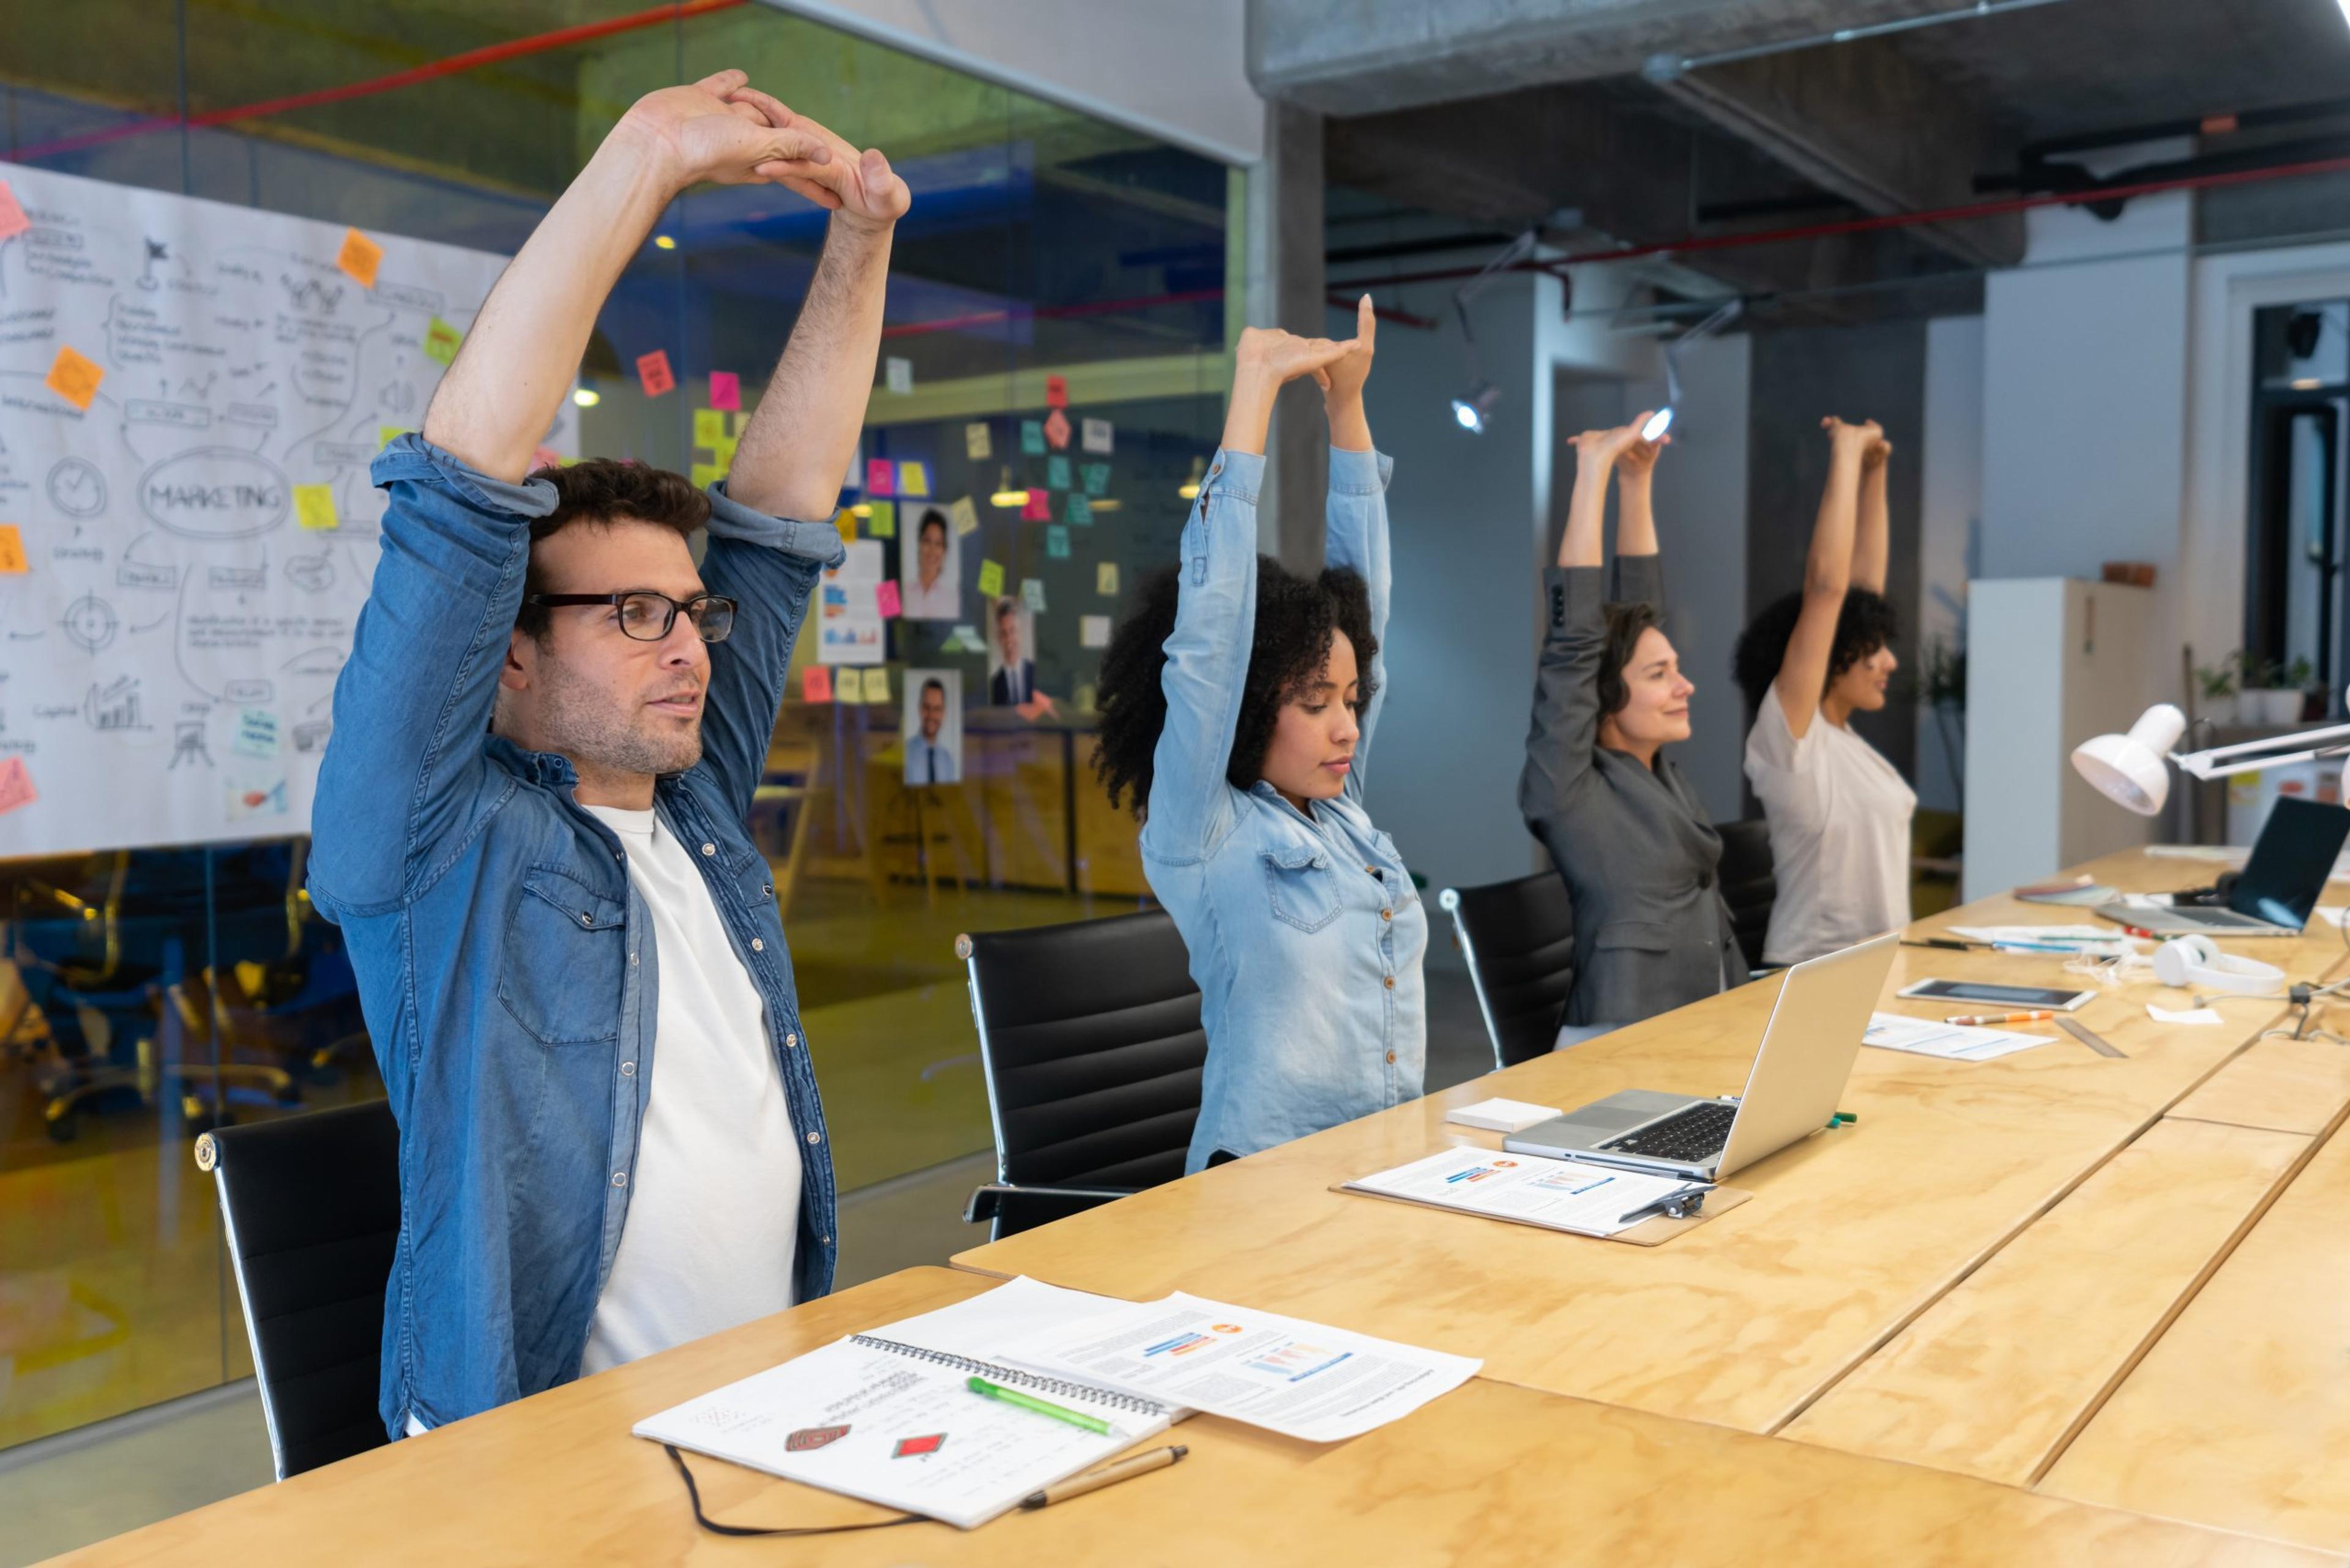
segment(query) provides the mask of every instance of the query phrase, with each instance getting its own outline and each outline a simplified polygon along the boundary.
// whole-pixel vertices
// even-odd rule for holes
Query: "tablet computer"
[[[2051,1010],[2065,1012],[2075,1011],[2097,993],[2064,987],[2039,987],[1929,979],[1913,983],[1896,993],[1903,999],[1962,1002],[2022,1010]]]

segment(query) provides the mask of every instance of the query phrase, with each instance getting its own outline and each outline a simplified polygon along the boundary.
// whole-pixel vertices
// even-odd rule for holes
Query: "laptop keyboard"
[[[1739,1106],[1731,1103],[1709,1102],[1691,1106],[1661,1120],[1596,1146],[1599,1149],[1636,1154],[1654,1159],[1696,1163],[1709,1161],[1722,1151]]]

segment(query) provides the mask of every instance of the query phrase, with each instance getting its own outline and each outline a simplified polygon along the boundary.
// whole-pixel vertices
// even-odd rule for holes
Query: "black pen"
[[[1906,947],[1925,948],[1963,951],[1973,950],[1986,944],[1945,938],[1903,938],[1899,944]]]
[[[1700,1184],[1677,1189],[1621,1216],[1618,1223],[1623,1224],[1669,1210],[1692,1198],[1700,1199],[1712,1189],[1707,1185]]]

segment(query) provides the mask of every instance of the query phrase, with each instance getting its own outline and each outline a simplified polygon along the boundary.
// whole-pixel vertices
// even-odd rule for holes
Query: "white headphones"
[[[2152,957],[2156,978],[2166,986],[2262,997],[2282,997],[2286,990],[2286,976],[2282,969],[2262,961],[2221,953],[2210,937],[2193,935],[2165,941]]]

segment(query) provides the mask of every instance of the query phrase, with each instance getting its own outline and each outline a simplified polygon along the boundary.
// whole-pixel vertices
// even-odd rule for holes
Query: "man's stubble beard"
[[[659,776],[683,773],[700,762],[702,752],[700,714],[686,732],[664,736],[630,724],[614,711],[606,696],[572,681],[558,662],[551,661],[543,670],[544,728],[555,749],[574,759],[627,774]],[[649,709],[639,706],[639,725],[659,723]]]

